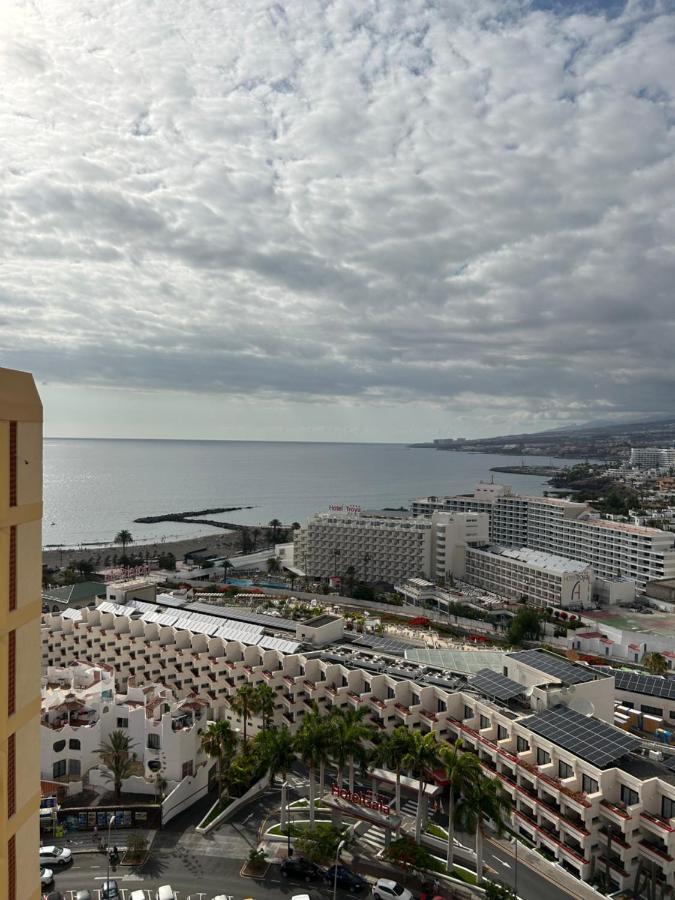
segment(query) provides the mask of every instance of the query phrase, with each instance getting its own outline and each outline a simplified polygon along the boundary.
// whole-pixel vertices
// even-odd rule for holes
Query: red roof
[[[587,632],[577,632],[577,637],[582,638],[594,638],[596,639],[604,637],[602,633],[597,631],[589,631]]]

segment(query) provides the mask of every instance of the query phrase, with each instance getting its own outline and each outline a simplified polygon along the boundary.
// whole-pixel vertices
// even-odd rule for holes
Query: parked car
[[[92,900],[91,892],[87,889],[83,889],[78,891],[75,893],[74,900]]]
[[[53,846],[44,846],[40,847],[39,856],[40,865],[49,867],[65,865],[72,861],[72,854],[70,849]]]
[[[143,889],[138,889],[131,892],[129,896],[129,900],[147,900],[147,895]]]
[[[372,893],[374,900],[413,900],[413,895],[411,891],[405,888],[395,881],[388,879],[379,879],[373,888]]]
[[[113,879],[102,881],[102,884],[100,892],[101,900],[121,900],[121,897],[117,881]]]
[[[54,879],[54,874],[52,869],[46,868],[40,868],[40,874],[41,886],[46,887],[52,884]]]
[[[353,893],[359,892],[365,889],[368,885],[367,880],[343,865],[338,865],[330,867],[325,874],[325,880],[329,885],[333,885],[336,881],[338,887],[343,890],[348,890]]]
[[[281,873],[283,877],[308,882],[322,880],[326,871],[314,862],[302,857],[291,857],[282,861],[281,866]]]

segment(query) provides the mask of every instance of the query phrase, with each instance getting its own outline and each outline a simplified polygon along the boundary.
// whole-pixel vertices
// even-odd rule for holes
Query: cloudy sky
[[[541,0],[0,0],[0,363],[36,372],[45,403],[48,435],[403,441],[444,436],[498,434],[617,416],[672,412],[675,406],[675,10],[672,0]]]

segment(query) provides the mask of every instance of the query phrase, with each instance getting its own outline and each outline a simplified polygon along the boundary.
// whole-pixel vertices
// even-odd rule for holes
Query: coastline
[[[197,537],[188,537],[174,541],[134,542],[127,547],[127,554],[144,557],[147,552],[149,558],[155,557],[159,554],[172,553],[179,560],[187,553],[204,548],[207,552],[231,556],[241,550],[241,539],[238,532],[218,531]],[[121,545],[91,546],[42,549],[42,563],[51,567],[66,566],[71,562],[92,558],[95,562],[100,556],[101,562],[107,557],[119,556],[123,553]]]

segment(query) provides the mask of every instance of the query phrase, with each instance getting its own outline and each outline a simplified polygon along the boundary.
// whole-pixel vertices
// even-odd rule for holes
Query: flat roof
[[[578,664],[543,650],[533,649],[510,653],[508,657],[518,661],[554,678],[564,684],[575,684],[593,681],[600,677],[600,673],[586,666]]]
[[[301,622],[302,625],[313,627],[321,627],[341,620],[341,616],[336,615],[329,613],[322,613],[312,618],[306,619]]]
[[[561,574],[572,574],[586,571],[591,568],[590,563],[524,547],[517,548],[513,547],[504,547],[497,545],[491,545],[485,548],[476,548],[482,552],[501,557],[507,558],[533,566],[537,568]]]
[[[442,649],[405,649],[405,656],[406,660],[461,674],[474,674],[485,668],[502,673],[506,653],[500,650],[464,650]]]

